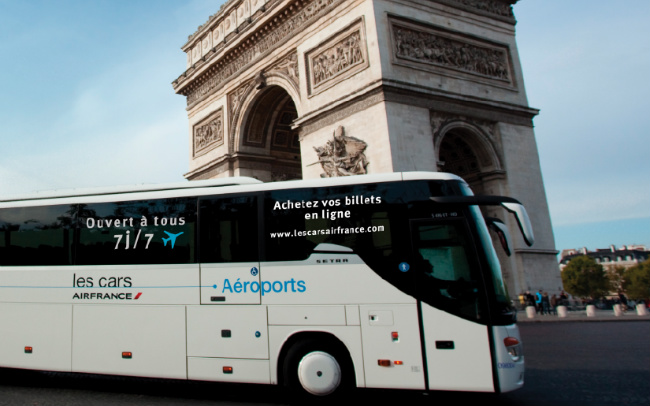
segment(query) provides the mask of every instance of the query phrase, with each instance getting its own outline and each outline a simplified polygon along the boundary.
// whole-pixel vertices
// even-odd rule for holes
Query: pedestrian
[[[540,289],[536,294],[536,300],[535,302],[537,314],[542,312],[542,290]]]
[[[551,309],[553,315],[557,315],[558,298],[554,293],[550,299],[550,303]]]
[[[560,298],[560,305],[568,305],[568,298],[567,294],[563,291],[561,291]]]
[[[541,303],[542,305],[542,313],[543,315],[546,314],[550,315],[550,304],[549,297],[547,292],[543,292],[542,297]]]

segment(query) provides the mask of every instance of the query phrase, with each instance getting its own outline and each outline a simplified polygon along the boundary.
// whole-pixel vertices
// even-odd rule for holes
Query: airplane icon
[[[177,234],[173,234],[163,230],[164,233],[168,235],[169,238],[166,238],[162,237],[162,239],[165,247],[166,245],[167,247],[167,242],[171,242],[171,248],[173,249],[175,244],[176,238],[185,232],[181,232]]]

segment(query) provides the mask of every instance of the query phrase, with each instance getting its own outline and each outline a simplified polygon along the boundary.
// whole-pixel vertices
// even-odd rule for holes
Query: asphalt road
[[[637,405],[650,406],[650,321],[613,321],[609,322],[566,322],[524,323],[520,324],[527,366],[525,388],[501,395],[445,392],[422,393],[405,391],[359,390],[350,395],[372,404],[430,405],[435,403],[456,404],[542,405],[569,406],[591,405],[614,406]],[[288,403],[286,393],[275,387],[251,385],[230,385],[196,382],[157,380],[72,374],[44,373],[0,369],[0,405],[30,405],[34,406],[151,405],[279,405]]]

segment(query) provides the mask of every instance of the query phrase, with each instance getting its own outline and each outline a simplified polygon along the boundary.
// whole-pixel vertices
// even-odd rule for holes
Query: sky
[[[186,56],[180,49],[189,35],[219,9],[222,0],[24,0],[0,0],[0,127],[0,198],[46,190],[181,181],[189,168],[188,123],[184,97],[174,94],[171,82],[185,70]],[[514,6],[518,46],[530,106],[541,110],[534,120],[535,131],[557,249],[586,247],[592,249],[634,244],[650,245],[650,124],[647,97],[650,93],[650,3],[646,0],[626,0],[625,5],[603,0],[522,0]]]

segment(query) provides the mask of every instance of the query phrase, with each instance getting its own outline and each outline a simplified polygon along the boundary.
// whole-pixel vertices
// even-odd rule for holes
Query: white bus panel
[[[5,367],[48,370],[69,372],[71,368],[71,355],[72,305],[53,304],[17,303],[0,303],[0,359]]]
[[[138,306],[102,305],[75,305],[73,310],[72,371],[78,372],[168,378],[187,379],[186,362],[186,319],[184,306]]]

